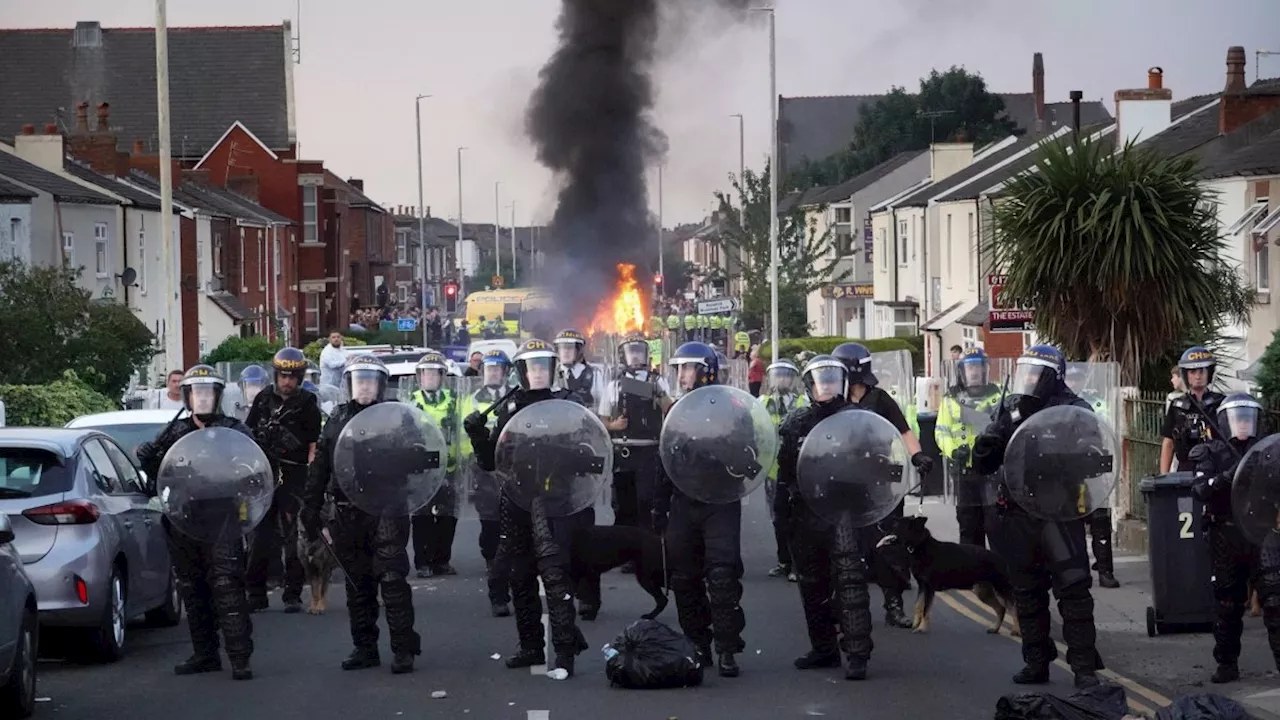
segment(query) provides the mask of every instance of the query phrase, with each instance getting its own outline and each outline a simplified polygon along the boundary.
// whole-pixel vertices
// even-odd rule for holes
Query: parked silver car
[[[39,629],[35,588],[25,572],[20,556],[13,545],[14,536],[8,516],[0,512],[0,718],[27,718],[34,712]]]
[[[69,647],[72,652],[105,661],[117,661],[124,653],[127,622],[144,613],[151,624],[175,625],[180,621],[181,608],[160,513],[144,491],[145,478],[117,443],[102,431],[42,428],[2,428],[0,432],[0,509],[10,517],[17,551],[36,589],[40,624],[45,628],[68,629],[85,637]]]
[[[142,442],[154,440],[160,431],[177,417],[177,411],[170,409],[134,409],[79,416],[68,423],[65,427],[77,429],[94,429],[102,431],[112,437],[136,463],[136,449]]]

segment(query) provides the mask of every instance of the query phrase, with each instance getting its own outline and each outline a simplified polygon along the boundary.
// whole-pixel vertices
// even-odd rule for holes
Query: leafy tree
[[[0,385],[0,395],[5,401],[5,418],[7,426],[48,427],[61,427],[78,416],[114,411],[120,406],[110,398],[98,392],[82,381],[74,371],[66,370],[60,377],[46,384],[34,385]]]
[[[1280,331],[1277,331],[1260,358],[1256,381],[1260,397],[1264,404],[1272,409],[1280,409]]]
[[[282,341],[272,341],[263,336],[256,336],[246,337],[233,336],[227,338],[221,343],[210,351],[201,361],[206,364],[213,365],[222,362],[267,362],[271,361],[275,353],[284,346]]]
[[[1129,143],[1117,154],[1104,143],[1047,143],[1037,159],[1034,172],[1022,173],[1008,184],[1005,196],[993,212],[995,266],[1003,268],[1009,277],[1004,289],[1007,300],[1036,309],[1036,332],[1062,349],[1070,358],[1118,361],[1124,385],[1137,385],[1146,359],[1159,359],[1167,379],[1168,362],[1192,340],[1220,339],[1229,323],[1247,322],[1255,297],[1223,255],[1225,246],[1210,193],[1197,182],[1198,164],[1190,157],[1172,157]]]
[[[932,70],[929,76],[921,78],[918,93],[908,93],[904,87],[894,87],[870,107],[861,111],[848,148],[827,158],[805,162],[789,176],[786,186],[791,189],[838,184],[876,166],[902,152],[926,149],[935,139],[944,140],[961,136],[976,143],[995,141],[1017,131],[1016,124],[1001,115],[1006,108],[1000,95],[989,92],[982,76],[954,66],[945,71]],[[935,112],[944,114],[930,117]]]
[[[76,285],[81,270],[61,267],[28,266],[19,262],[0,263],[0,358],[0,385],[42,385],[61,379],[66,370],[75,370],[81,380],[95,391],[111,398],[120,398],[132,375],[146,365],[158,351],[154,336],[125,305],[112,301],[94,301],[90,293]]]
[[[720,222],[718,232],[710,239],[733,256],[743,255],[745,262],[733,264],[744,288],[740,317],[747,328],[767,328],[770,311],[770,227],[769,168],[760,173],[748,170],[742,178],[730,178],[737,197],[734,203],[726,193],[717,192]],[[807,218],[803,208],[794,208],[778,218],[778,269],[779,325],[781,338],[807,336],[806,296],[826,284],[840,282],[849,276],[850,270],[836,271],[839,259],[835,251],[835,237],[831,230],[818,234],[815,221]]]

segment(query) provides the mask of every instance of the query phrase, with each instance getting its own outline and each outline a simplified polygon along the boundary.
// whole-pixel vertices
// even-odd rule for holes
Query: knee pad
[[[396,583],[406,581],[406,578],[404,574],[395,570],[384,570],[378,577],[378,581],[381,583]]]
[[[1089,583],[1076,583],[1061,590],[1058,594],[1059,610],[1064,620],[1078,620],[1092,617],[1094,602],[1089,590]]]
[[[714,565],[707,569],[706,578],[708,586],[712,588],[721,588],[726,587],[738,582],[739,578],[733,567],[724,565]]]
[[[212,579],[211,588],[214,594],[229,592],[236,590],[241,584],[237,582],[236,578],[229,574],[214,572]]]

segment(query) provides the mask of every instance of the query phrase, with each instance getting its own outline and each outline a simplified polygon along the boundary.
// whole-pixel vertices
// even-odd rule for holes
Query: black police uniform
[[[251,677],[247,664],[253,651],[252,627],[244,577],[246,557],[244,541],[238,534],[213,543],[201,541],[184,534],[165,518],[163,522],[179,591],[187,613],[187,622],[193,645],[193,657],[174,668],[178,675],[220,670],[218,629],[220,628],[227,655],[238,677]],[[179,439],[200,429],[193,418],[186,417],[172,422],[152,441],[141,443],[136,452],[141,467],[151,479],[149,493],[155,497],[155,482],[165,455]],[[229,428],[253,437],[249,428],[235,418],[216,414],[205,423],[205,427]]]
[[[469,490],[471,499],[479,515],[480,530],[478,542],[487,570],[487,594],[495,615],[500,617],[509,615],[511,610],[505,606],[510,600],[509,583],[505,572],[495,564],[501,539],[500,500],[502,494],[498,479],[480,467],[478,472],[473,470],[472,485]],[[502,399],[506,388],[483,387],[473,395],[475,406],[487,408]]]
[[[1207,527],[1213,573],[1212,587],[1215,599],[1215,612],[1213,625],[1214,657],[1219,666],[1212,679],[1216,682],[1228,682],[1239,678],[1238,666],[1243,628],[1243,616],[1248,599],[1249,582],[1256,579],[1268,640],[1278,669],[1280,669],[1280,533],[1261,547],[1247,539],[1233,519],[1231,490],[1238,463],[1258,439],[1253,437],[1243,442],[1231,437],[1228,441],[1215,440],[1198,445],[1188,454],[1197,471],[1196,493],[1204,500],[1204,520]],[[1254,455],[1249,464],[1254,464],[1258,458]],[[1236,451],[1225,447],[1229,442]]]
[[[269,513],[252,535],[246,577],[251,609],[262,609],[268,607],[267,582],[270,562],[279,557],[283,545],[285,577],[282,599],[288,612],[300,610],[304,572],[297,558],[297,524],[306,482],[310,445],[318,441],[321,428],[321,413],[316,395],[300,388],[287,398],[277,393],[272,385],[256,395],[245,422],[266,452],[279,483]]]
[[[797,474],[799,452],[808,434],[823,420],[839,412],[858,411],[843,396],[792,411],[780,426],[778,484],[774,502],[774,517],[789,530],[791,551],[795,566],[812,652],[796,660],[798,669],[839,666],[841,651],[848,657],[847,678],[863,679],[873,647],[866,551],[856,533],[846,544],[853,552],[841,552],[835,534],[838,529],[814,513],[800,495]],[[839,629],[839,642],[837,646],[837,625]]]
[[[577,403],[595,412],[598,406],[596,394],[594,369],[587,362],[579,362],[569,367],[560,367],[559,371],[562,385],[567,394],[566,399]],[[599,612],[602,594],[599,577],[582,577],[573,579],[581,617],[587,620],[594,620]],[[574,515],[570,521],[574,527],[587,527],[596,525],[596,513],[594,507],[589,507]],[[574,375],[574,370],[578,370],[577,376]]]
[[[506,661],[509,668],[526,667],[545,663],[545,643],[541,621],[542,605],[539,597],[538,580],[541,576],[546,593],[553,648],[556,654],[556,666],[572,672],[575,656],[589,646],[576,624],[573,599],[574,583],[570,571],[571,538],[576,529],[593,524],[593,518],[582,513],[562,518],[548,518],[549,537],[540,537],[541,524],[535,524],[530,512],[520,507],[503,491],[499,500],[500,541],[495,562],[496,569],[508,579],[521,651]],[[468,428],[480,469],[492,472],[496,471],[495,452],[498,438],[509,420],[523,408],[543,400],[570,399],[568,390],[519,390],[497,410],[496,424],[491,434],[482,428],[478,431]],[[599,605],[599,597],[578,597],[581,603]],[[537,551],[553,546],[557,552],[545,557]],[[577,590],[590,592],[590,583],[582,583]]]
[[[1208,439],[1210,434],[1209,429],[1213,426],[1211,419],[1217,416],[1219,406],[1226,397],[1222,394],[1206,389],[1199,403],[1205,412],[1209,414],[1209,419],[1202,416],[1188,392],[1174,399],[1166,412],[1160,437],[1174,440],[1175,455],[1180,467],[1191,467],[1189,453],[1195,446]]]
[[[378,637],[379,592],[385,613],[391,649],[396,662],[392,670],[406,671],[412,668],[412,657],[421,654],[421,637],[414,629],[414,612],[411,589],[407,579],[410,568],[407,546],[410,538],[410,517],[380,517],[364,512],[349,502],[333,474],[333,455],[339,437],[346,425],[361,412],[370,407],[351,402],[338,407],[325,425],[319,439],[315,458],[310,467],[304,494],[304,525],[310,533],[318,532],[320,515],[328,493],[334,504],[332,529],[335,554],[347,576],[346,590],[350,629],[354,650],[343,663],[344,669],[357,669],[379,665]]]
[[[1063,637],[1067,645],[1066,660],[1075,675],[1078,686],[1095,683],[1097,670],[1105,668],[1096,647],[1096,628],[1094,622],[1094,602],[1090,592],[1092,581],[1083,520],[1052,522],[1034,517],[1009,499],[1008,488],[1001,484],[999,490],[999,546],[1009,564],[1026,667],[1013,678],[1019,684],[1048,682],[1049,666],[1059,654],[1050,633],[1049,591],[1053,590],[1063,622]],[[1040,409],[1070,404],[1092,411],[1092,407],[1061,383],[1055,392],[1040,408],[1019,405],[1030,400],[1029,396],[1009,396],[998,417],[979,437],[974,447],[974,468],[984,474],[993,474],[1003,465],[1005,448],[1018,424]]]
[[[627,428],[623,430],[609,431],[614,443],[614,463],[613,488],[615,525],[650,528],[652,522],[653,498],[657,475],[661,465],[658,449],[658,443],[663,417],[662,409],[656,405],[655,400],[660,394],[657,373],[642,369],[625,371],[619,375],[616,412],[627,419]],[[651,385],[651,397],[646,397],[624,392],[621,382],[622,377]]]

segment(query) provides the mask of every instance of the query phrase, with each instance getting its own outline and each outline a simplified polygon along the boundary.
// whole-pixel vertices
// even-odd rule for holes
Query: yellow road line
[[[936,596],[955,611],[981,625],[988,626],[994,619],[994,612],[987,618],[982,617],[965,603],[953,596],[951,592],[940,592]],[[1108,670],[1102,670],[1099,674],[1163,706],[1171,704],[1171,700],[1150,690],[1143,688],[1133,681],[1118,675]],[[1131,710],[1151,715],[1155,713],[1154,709],[1126,694],[1126,699]],[[1012,636],[1008,627],[1005,623],[1001,628],[1000,635],[1020,644],[1021,640]],[[1070,667],[1061,659],[1055,659],[1054,664],[1070,672]],[[1058,644],[1060,652],[1065,653],[1065,646]]]

